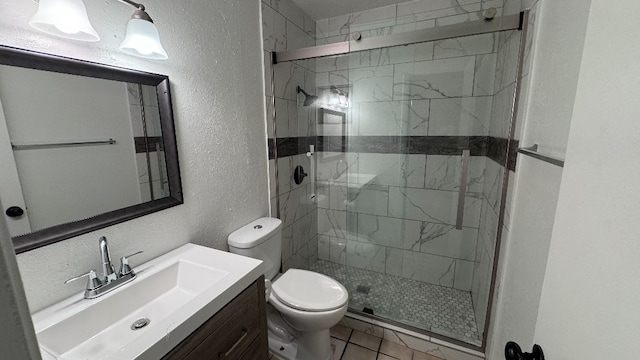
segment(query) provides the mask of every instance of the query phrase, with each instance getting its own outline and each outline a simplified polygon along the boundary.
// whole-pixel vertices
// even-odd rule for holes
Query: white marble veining
[[[359,155],[358,168],[360,173],[371,174],[377,174],[373,181],[374,184],[396,186],[424,188],[424,180],[426,156],[417,154],[388,154],[362,153]]]
[[[334,263],[346,265],[346,246],[347,240],[333,237],[330,237],[330,255],[329,260]]]
[[[436,19],[436,26],[444,26],[457,24],[467,22],[483,20],[484,18],[481,10],[474,12],[470,12],[463,14],[445,17],[443,17]],[[500,9],[497,10],[500,12]]]
[[[287,21],[286,32],[286,44],[287,50],[291,50],[298,49],[315,45],[315,39],[308,34],[301,28],[295,25],[291,21]]]
[[[339,55],[337,56],[323,57],[316,59],[316,73],[328,72],[330,71],[345,70],[349,69],[352,55]]]
[[[411,101],[389,101],[371,102],[356,104],[353,109],[353,117],[352,128],[361,136],[382,136],[405,135],[426,135],[429,115],[429,102],[426,100],[415,100]]]
[[[282,51],[286,49],[286,19],[275,11],[269,6],[262,3],[262,17],[263,39],[263,49],[266,51]]]
[[[317,163],[317,168],[316,179],[322,181],[328,181],[336,179],[342,175],[347,174],[353,174],[357,173],[358,153],[319,152],[316,159]],[[321,133],[320,135],[326,135]]]
[[[483,241],[489,255],[492,260],[495,249],[497,232],[498,230],[498,216],[497,212],[493,209],[485,199],[482,206],[480,223],[479,234],[479,241]]]
[[[489,134],[491,124],[492,104],[493,100],[491,96],[485,96],[481,97],[467,97],[444,99],[432,99],[430,106],[429,135],[435,136],[450,136],[455,135],[470,136],[474,135],[479,136],[485,136]]]
[[[347,241],[346,258],[346,265],[350,266],[384,273],[385,271],[385,263],[386,247],[380,246],[374,244],[350,240]]]
[[[401,3],[398,5],[397,14],[398,17],[410,15],[419,16],[422,14],[439,10],[447,12],[443,14],[435,17],[440,17],[455,14],[465,13],[471,11],[475,11],[480,10],[481,5],[481,1],[477,0],[423,0],[419,1],[414,1]]]
[[[318,259],[322,260],[329,261],[330,251],[330,237],[326,235],[318,235],[317,239],[318,243],[317,248],[317,253]]]
[[[369,68],[361,68],[350,70],[348,74],[348,78],[349,84],[352,84],[353,89],[350,95],[350,100],[355,103],[377,101],[392,100],[394,83],[394,66],[381,66]]]
[[[462,165],[462,156],[433,155],[427,155],[425,183],[425,188],[437,190],[459,190],[460,184]],[[467,191],[470,192],[480,193],[484,190],[486,159],[485,157],[472,156],[470,159],[467,177]]]
[[[308,256],[309,266],[318,260],[318,240],[317,233],[316,235],[308,244]]]
[[[291,174],[292,164],[292,158],[279,158],[278,161],[278,171],[279,183],[278,181],[279,189],[279,194],[285,194],[291,190],[291,183],[290,179],[292,178]],[[272,193],[275,194],[275,191]],[[275,187],[275,180],[274,185]]]
[[[389,202],[389,187],[380,185],[366,185],[360,188],[349,187],[347,190],[347,211],[355,213],[362,213],[376,215],[386,216]]]
[[[472,36],[461,37],[450,39],[436,41],[434,45],[434,59],[457,57],[493,53],[497,51],[498,41],[498,35],[495,33],[491,33],[487,34],[484,34]]]
[[[275,137],[274,134],[273,124],[274,120],[273,116],[274,104],[273,106],[274,99],[273,101],[273,96],[265,96],[265,105],[267,120],[268,120],[267,131],[268,139],[272,139]]]
[[[357,214],[342,211],[327,209],[318,209],[318,235],[325,235],[337,238],[344,239],[350,238],[355,239],[357,236],[356,229],[357,231]]]
[[[329,195],[328,196],[329,209],[345,211],[347,210],[347,186],[343,185],[335,184],[328,184],[323,186],[327,191],[324,193]]]
[[[389,216],[452,225],[456,223],[457,213],[458,192],[424,189],[389,187]],[[482,199],[471,193],[466,196],[463,226],[470,227],[478,227]]]
[[[313,239],[317,236],[317,212],[311,212],[292,224],[294,237],[292,243],[294,252],[299,250],[306,245]]]
[[[282,246],[281,250],[282,258],[282,263],[290,259],[294,252],[293,249],[293,226],[291,225],[282,229]]]
[[[309,269],[309,259],[308,246],[306,243],[302,248],[297,250],[291,258],[292,262],[291,267],[299,269]],[[287,268],[288,270],[288,266],[284,266]]]
[[[454,288],[460,290],[466,291],[470,291],[472,286],[472,280],[473,276],[474,264],[472,261],[456,260],[455,265],[455,269]]]
[[[387,248],[387,263],[386,272],[390,274],[447,287],[453,287],[455,263],[455,259],[428,254],[391,248]]]
[[[454,97],[471,96],[473,91],[475,56],[463,57],[436,60],[395,65],[393,85],[393,96],[394,100],[420,99],[428,99]]]
[[[302,9],[290,0],[262,0],[267,3],[274,9],[296,25],[301,28],[304,28],[305,15]]]
[[[280,195],[280,209],[281,219],[283,222],[283,227],[293,224],[293,222],[303,217],[310,209],[309,203],[305,203],[307,195],[307,189],[304,187],[300,187]]]
[[[463,227],[463,230],[458,230],[452,225],[423,222],[420,229],[419,242],[411,248],[413,250],[431,254],[472,261],[475,259],[476,243],[478,234],[478,230],[474,228]]]
[[[296,64],[287,62],[274,65],[274,78],[275,96],[282,99],[293,100],[297,100],[296,86],[304,85],[304,69]]]
[[[485,182],[485,188],[483,192],[485,197],[496,212],[499,207],[499,202],[502,190],[503,177],[504,173],[504,168],[500,165],[494,162],[493,160],[487,159],[486,163]]]
[[[507,32],[501,33],[501,37],[505,43],[500,48],[497,55],[495,80],[494,87],[494,93],[497,93],[514,82],[515,80],[517,68],[517,61],[520,42],[520,33],[516,31],[511,31]]]
[[[496,62],[497,56],[495,53],[480,55],[476,56],[475,72],[475,76],[473,94],[475,96],[492,96],[494,93],[494,86]]]
[[[390,135],[403,135],[406,128],[411,127],[404,118],[402,103],[397,101],[382,101],[378,102],[371,102],[356,104],[354,105],[357,107],[353,113],[353,121],[354,125],[357,130],[357,134],[361,136]]]
[[[276,123],[277,138],[284,138],[289,137],[290,131],[289,127],[288,104],[288,100],[283,99],[279,98],[275,98]]]
[[[509,126],[512,108],[512,103],[514,95],[515,84],[511,84],[494,95],[491,113],[491,118],[492,120],[490,125],[489,134],[491,136],[502,138],[508,138]]]
[[[368,242],[383,246],[404,249],[411,249],[414,244],[418,244],[418,252],[420,242],[422,222],[418,221],[408,220],[363,214],[358,214],[358,239],[362,242]]]
[[[407,118],[407,130],[404,135],[423,136],[428,133],[429,122],[430,104],[430,100],[410,100],[408,101],[403,101],[404,107],[404,114],[403,118]]]
[[[479,329],[484,328],[489,292],[489,287],[491,275],[491,270],[493,265],[488,253],[481,240],[478,242],[477,257],[475,264],[471,290],[473,303],[476,316],[477,325]]]

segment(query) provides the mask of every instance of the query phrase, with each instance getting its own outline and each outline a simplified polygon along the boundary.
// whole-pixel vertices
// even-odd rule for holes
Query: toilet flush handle
[[[269,279],[265,279],[265,301],[268,302],[272,289],[272,284],[270,280]]]

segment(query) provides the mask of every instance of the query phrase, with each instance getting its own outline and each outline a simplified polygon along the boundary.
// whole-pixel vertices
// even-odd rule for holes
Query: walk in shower
[[[273,189],[272,209],[284,222],[283,268],[302,267],[331,276],[348,287],[350,312],[481,349],[492,285],[496,247],[504,217],[503,192],[506,171],[513,166],[510,153],[513,112],[516,101],[524,14],[452,24],[435,24],[424,29],[411,22],[402,31],[388,35],[374,36],[373,32],[349,32],[347,41],[271,53],[271,96],[268,100],[270,137],[278,139],[270,144]],[[314,177],[297,184],[292,178],[298,164]],[[290,129],[294,116],[297,130]],[[277,135],[286,125],[285,136]]]

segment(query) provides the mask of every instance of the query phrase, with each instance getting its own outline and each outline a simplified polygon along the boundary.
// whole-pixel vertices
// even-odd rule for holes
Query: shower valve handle
[[[294,180],[297,185],[301,184],[306,176],[308,176],[308,174],[304,172],[304,169],[300,165],[296,167],[294,171]]]

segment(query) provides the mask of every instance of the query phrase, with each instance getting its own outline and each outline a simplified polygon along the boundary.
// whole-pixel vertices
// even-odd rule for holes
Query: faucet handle
[[[133,272],[133,271],[128,262],[128,259],[133,256],[143,253],[143,251],[139,251],[135,253],[130,255],[125,256],[120,259],[121,263],[119,274],[120,276],[124,276],[129,274]]]
[[[76,280],[78,280],[86,276],[88,276],[88,280],[86,288],[86,290],[94,290],[102,286],[102,282],[98,279],[95,270],[94,271],[93,269],[88,272],[84,274],[78,276],[67,280],[66,279],[65,284],[67,284]]]

